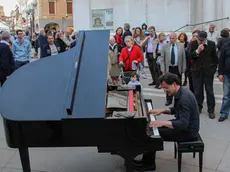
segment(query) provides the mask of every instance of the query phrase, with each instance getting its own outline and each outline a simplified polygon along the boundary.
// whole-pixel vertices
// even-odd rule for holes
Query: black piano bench
[[[193,153],[193,158],[195,158],[195,154],[198,153],[199,153],[199,172],[202,172],[203,163],[203,159],[204,145],[203,141],[199,134],[198,133],[198,137],[196,141],[182,142],[174,142],[174,157],[176,160],[177,156],[177,152],[178,154],[178,172],[182,172],[181,171],[182,153]]]

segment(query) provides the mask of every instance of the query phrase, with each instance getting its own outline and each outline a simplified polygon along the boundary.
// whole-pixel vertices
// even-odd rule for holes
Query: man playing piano
[[[161,83],[161,87],[164,89],[167,94],[175,97],[175,103],[173,107],[169,109],[165,110],[161,109],[155,109],[150,111],[149,114],[157,116],[163,114],[169,114],[175,115],[175,119],[168,121],[157,121],[151,122],[150,127],[158,128],[160,134],[164,141],[189,141],[196,140],[199,130],[199,111],[197,102],[192,92],[188,89],[180,86],[180,82],[178,76],[171,73],[166,73],[159,78],[159,82]],[[155,156],[156,152],[147,152],[143,154],[142,160],[138,161],[134,159],[134,163],[136,170],[141,171],[156,170],[155,160]]]

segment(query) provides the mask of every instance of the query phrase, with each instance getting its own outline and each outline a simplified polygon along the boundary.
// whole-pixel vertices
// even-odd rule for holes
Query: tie
[[[175,50],[174,49],[175,45],[173,43],[171,53],[171,64],[174,65],[175,65]]]

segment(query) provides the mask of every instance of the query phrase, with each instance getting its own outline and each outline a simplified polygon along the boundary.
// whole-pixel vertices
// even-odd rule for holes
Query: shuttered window
[[[55,4],[56,6],[55,1],[56,0],[49,0],[49,14],[55,14],[55,10],[56,11],[55,9]]]
[[[67,0],[67,14],[72,14],[72,0]]]

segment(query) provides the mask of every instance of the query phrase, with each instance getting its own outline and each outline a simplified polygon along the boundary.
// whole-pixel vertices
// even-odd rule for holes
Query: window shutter
[[[67,0],[67,14],[72,14],[72,2],[68,2]]]
[[[55,14],[55,2],[49,2],[49,14]]]

